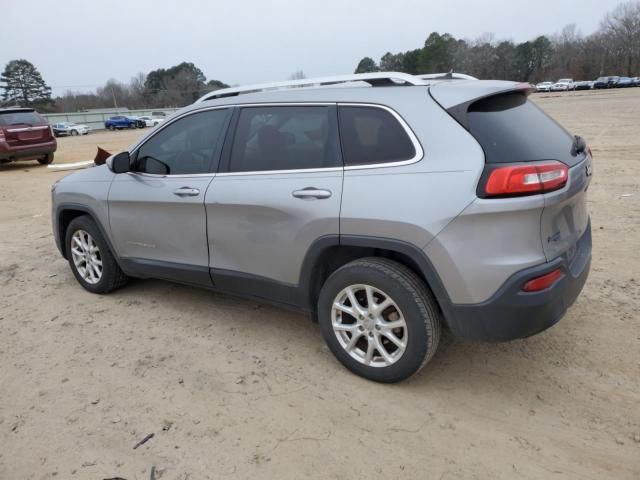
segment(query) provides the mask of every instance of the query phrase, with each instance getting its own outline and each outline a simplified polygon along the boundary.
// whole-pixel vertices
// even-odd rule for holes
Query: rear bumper
[[[5,142],[0,142],[0,160],[25,160],[38,158],[56,151],[57,147],[57,143],[54,138],[52,141],[33,145],[10,147]]]
[[[531,336],[552,326],[560,320],[579,295],[587,279],[590,267],[592,243],[590,222],[585,232],[578,241],[575,248],[550,262],[520,271],[510,277],[500,289],[488,300],[480,304],[453,304],[447,316],[447,322],[454,335],[467,339],[489,341],[504,341]],[[526,281],[552,271],[558,267],[562,268],[564,276],[548,289],[539,292],[527,293],[520,290]]]

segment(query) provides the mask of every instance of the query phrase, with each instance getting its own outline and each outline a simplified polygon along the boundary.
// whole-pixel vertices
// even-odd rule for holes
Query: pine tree
[[[4,71],[0,77],[0,86],[3,90],[2,98],[6,102],[12,102],[24,107],[36,107],[45,108],[52,103],[51,94],[51,88],[47,86],[41,75],[34,65],[23,59],[11,60],[6,66]]]

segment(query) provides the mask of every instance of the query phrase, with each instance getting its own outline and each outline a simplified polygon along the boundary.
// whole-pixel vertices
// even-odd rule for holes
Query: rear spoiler
[[[432,98],[444,109],[466,128],[466,113],[470,105],[475,102],[491,96],[512,92],[520,92],[528,95],[535,91],[535,87],[532,84],[524,82],[490,81],[474,80],[476,81],[462,81],[442,83],[434,85],[429,88],[429,92]]]

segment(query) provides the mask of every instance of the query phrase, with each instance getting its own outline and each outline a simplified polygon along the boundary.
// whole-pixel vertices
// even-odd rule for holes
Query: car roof
[[[185,107],[178,113],[183,113],[212,106],[245,105],[268,103],[334,103],[338,102],[347,103],[372,103],[392,106],[395,99],[410,96],[423,94],[428,95],[428,91],[437,92],[438,100],[445,108],[462,103],[471,99],[490,95],[504,91],[519,90],[525,90],[531,88],[531,84],[518,82],[485,80],[445,80],[435,79],[420,85],[382,86],[366,86],[355,84],[335,86],[295,88],[276,90],[268,90],[201,101]]]

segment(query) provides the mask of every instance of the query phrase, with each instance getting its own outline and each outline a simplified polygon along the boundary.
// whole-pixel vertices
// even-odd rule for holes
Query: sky
[[[24,58],[33,63],[53,90],[54,96],[68,90],[89,92],[112,78],[125,82],[138,73],[169,67],[184,61],[192,62],[202,70],[208,79],[217,79],[232,85],[285,80],[295,71],[301,70],[309,77],[352,73],[361,57],[370,56],[377,61],[386,51],[396,52],[419,48],[431,31],[447,32],[458,38],[472,39],[490,31],[498,39],[510,39],[518,42],[531,39],[539,35],[559,32],[567,24],[575,23],[583,35],[595,31],[604,15],[618,4],[619,0],[379,0],[324,0],[309,2],[302,0],[130,0],[126,1],[70,0],[0,0],[0,69],[11,59]]]

